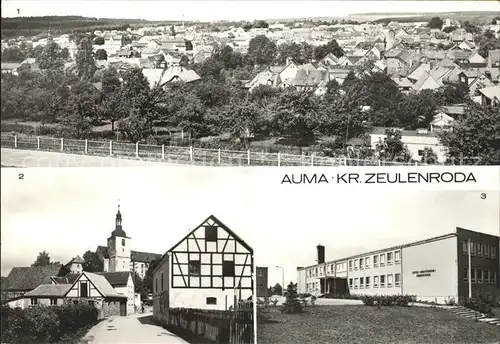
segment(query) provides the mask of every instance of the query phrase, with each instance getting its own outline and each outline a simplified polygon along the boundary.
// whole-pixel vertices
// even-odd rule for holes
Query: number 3
[[[486,199],[487,197],[486,193],[482,193],[481,195],[481,199]]]

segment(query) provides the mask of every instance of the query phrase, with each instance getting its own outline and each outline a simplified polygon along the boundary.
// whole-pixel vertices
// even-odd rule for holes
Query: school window
[[[37,305],[38,303],[38,299],[36,298],[31,298],[31,305]]]
[[[205,226],[205,240],[208,242],[216,242],[217,240],[217,227],[215,226]]]
[[[468,254],[468,243],[467,241],[463,241],[462,244],[462,251],[464,254]]]
[[[349,288],[353,288],[353,280],[351,277],[349,280]]]
[[[356,278],[354,280],[355,289],[358,289],[359,285],[359,280],[360,279]]]
[[[494,271],[492,271],[490,283],[494,285],[498,282],[496,282],[497,273]]]
[[[471,241],[471,255],[474,256],[476,255],[476,247],[475,243],[472,243]]]
[[[379,284],[379,278],[378,276],[374,276],[374,287],[377,288]]]
[[[490,252],[489,245],[485,244],[483,244],[483,254],[485,257],[489,257],[490,256]]]
[[[400,255],[401,255],[400,251],[395,251],[394,256],[394,260],[396,264],[400,263],[400,257],[401,259]]]
[[[383,287],[385,286],[385,275],[381,275],[380,278],[380,286]]]
[[[363,288],[364,286],[364,278],[362,277],[360,277],[360,288]]]
[[[393,276],[394,275],[391,274],[387,275],[387,283],[388,287],[392,287],[393,283]]]
[[[233,277],[235,274],[235,270],[234,261],[223,261],[223,276],[229,277]]]
[[[483,270],[478,269],[477,272],[477,279],[478,283],[482,283],[481,284],[483,283]]]
[[[380,264],[382,267],[385,263],[385,254],[381,254],[380,257]]]
[[[201,264],[200,260],[190,260],[188,265],[189,267],[189,275],[195,276],[199,276],[200,274],[201,268]]]
[[[319,269],[320,272],[320,275],[323,275],[323,267],[320,267],[320,271]]]
[[[50,298],[50,305],[57,305],[57,298]]]
[[[391,252],[387,253],[387,261],[388,265],[392,265],[393,261],[393,254],[394,253]]]
[[[349,268],[349,271],[352,271],[352,266],[353,264],[351,259],[348,264]]]
[[[214,297],[207,297],[206,300],[206,304],[209,305],[216,305],[217,303],[217,299]]]
[[[360,258],[359,263],[359,268],[362,269],[364,268],[364,263],[365,265],[364,258]]]
[[[378,255],[374,255],[376,256],[373,256],[373,261],[374,267],[378,267],[379,259]]]
[[[488,284],[490,283],[490,271],[488,270],[484,270],[483,275],[484,273],[484,281],[487,285]]]
[[[474,283],[476,282],[476,269],[471,269],[471,282]]]
[[[482,256],[483,254],[482,249],[483,245],[481,243],[477,243],[477,254],[478,256]]]
[[[365,277],[365,288],[369,288],[370,286],[370,277]]]
[[[491,249],[491,258],[496,258],[497,248],[496,246],[492,246]]]
[[[358,259],[354,260],[354,270],[357,270],[358,268]]]
[[[315,276],[319,275],[318,274],[318,269],[316,266],[315,271]]]
[[[401,282],[401,278],[400,273],[396,273],[395,276],[395,286],[398,286],[396,287],[400,286]]]
[[[365,260],[365,267],[368,268],[370,267],[370,257],[366,257]]]
[[[468,268],[464,268],[463,271],[463,280],[464,282],[468,282]]]

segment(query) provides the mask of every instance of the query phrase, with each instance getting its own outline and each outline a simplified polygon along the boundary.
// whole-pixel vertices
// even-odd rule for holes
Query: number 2
[[[23,173],[19,173],[18,175],[18,179],[21,180],[25,179],[24,178],[24,174]]]

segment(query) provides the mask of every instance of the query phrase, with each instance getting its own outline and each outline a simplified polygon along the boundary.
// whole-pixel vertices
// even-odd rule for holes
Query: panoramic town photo
[[[426,1],[425,6],[419,1],[349,1],[292,2],[286,5],[280,1],[71,1],[65,2],[4,0],[2,4],[1,52],[1,128],[2,166],[120,166],[190,164],[217,166],[462,165],[494,165],[500,163],[500,84],[500,6],[497,1]]]

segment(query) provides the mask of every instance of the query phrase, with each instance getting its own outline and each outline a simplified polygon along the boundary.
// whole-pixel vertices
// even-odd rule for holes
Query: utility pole
[[[468,280],[469,294],[469,298],[472,298],[472,290],[471,271],[471,241],[469,237],[468,242]]]
[[[284,268],[280,266],[275,266],[278,268],[282,270],[282,293],[281,293],[283,297],[284,295]]]

